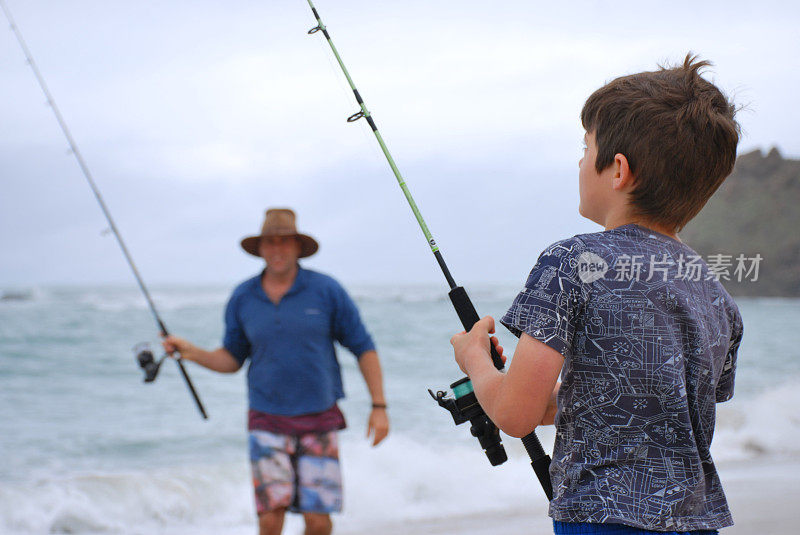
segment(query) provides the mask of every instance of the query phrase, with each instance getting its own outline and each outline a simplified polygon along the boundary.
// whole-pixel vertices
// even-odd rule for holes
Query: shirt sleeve
[[[356,305],[344,289],[336,282],[333,290],[334,306],[333,331],[334,339],[353,353],[356,357],[360,357],[364,352],[375,349],[374,343],[361,319]]]
[[[727,354],[720,378],[718,381],[715,393],[716,402],[721,403],[729,400],[733,397],[734,391],[734,383],[737,360],[738,351],[743,335],[743,322],[740,314],[737,308],[732,324],[731,341]]]
[[[227,304],[224,317],[225,323],[225,332],[223,342],[223,347],[242,365],[250,355],[251,351],[251,345],[245,334],[243,326],[239,318],[236,293],[229,300]]]
[[[566,357],[572,354],[573,338],[580,320],[580,315],[589,295],[587,285],[580,280],[578,272],[579,255],[587,249],[578,238],[571,238],[556,243],[547,248],[539,257],[526,282],[525,287],[517,296],[508,310],[502,318],[501,323],[517,336],[524,333],[546,344]]]

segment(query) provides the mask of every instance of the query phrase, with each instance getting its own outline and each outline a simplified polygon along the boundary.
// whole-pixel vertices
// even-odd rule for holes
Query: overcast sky
[[[221,1],[6,0],[147,282],[235,283],[261,268],[238,248],[238,240],[259,230],[266,206],[291,206],[297,210],[300,229],[318,238],[322,249],[304,265],[330,273],[347,283],[441,281],[440,273],[405,200],[365,121],[347,125],[345,118],[358,109],[322,35],[306,35],[315,22],[305,0]],[[458,281],[523,282],[542,247],[560,238],[601,229],[577,214],[577,167],[583,134],[578,116],[583,101],[593,90],[614,77],[681,60],[689,49],[716,63],[707,76],[746,109],[738,116],[745,132],[739,152],[776,146],[788,157],[800,157],[797,92],[800,79],[800,9],[792,2],[610,2],[318,0],[316,5]],[[133,279],[96,203],[5,20],[0,23],[0,287],[70,283],[129,283]]]

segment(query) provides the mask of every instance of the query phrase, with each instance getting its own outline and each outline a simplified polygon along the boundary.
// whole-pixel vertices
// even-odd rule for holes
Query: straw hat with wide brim
[[[267,210],[265,220],[262,226],[261,234],[256,236],[252,236],[242,239],[241,244],[242,248],[249,254],[260,257],[259,250],[259,242],[262,237],[289,236],[293,236],[297,238],[301,245],[300,258],[311,256],[318,250],[319,246],[316,240],[310,236],[297,232],[296,225],[296,217],[293,210],[286,208],[276,208]]]

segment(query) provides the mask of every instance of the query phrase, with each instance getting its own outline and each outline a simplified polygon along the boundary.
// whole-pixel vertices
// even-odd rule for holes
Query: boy
[[[494,320],[486,316],[469,332],[452,337],[456,361],[472,381],[479,403],[499,428],[512,436],[525,436],[538,425],[556,424],[556,437],[550,470],[555,494],[549,510],[556,534],[711,533],[733,523],[709,449],[715,425],[715,404],[732,398],[736,355],[743,334],[739,310],[714,273],[676,234],[693,218],[733,169],[739,134],[734,107],[713,84],[700,77],[700,69],[710,64],[688,55],[682,66],[617,78],[590,95],[580,116],[587,135],[579,172],[580,214],[603,226],[606,231],[575,236],[553,244],[541,254],[525,284],[501,322],[520,338],[507,373],[499,373],[488,358],[489,334],[494,333]]]

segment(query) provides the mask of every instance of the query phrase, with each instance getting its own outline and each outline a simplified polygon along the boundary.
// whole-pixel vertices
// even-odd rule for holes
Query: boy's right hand
[[[490,341],[501,360],[503,365],[505,366],[507,359],[503,352],[504,348],[500,344],[498,338],[495,336],[491,336]]]
[[[455,359],[461,370],[469,375],[467,371],[467,360],[473,355],[483,353],[488,357],[490,353],[490,344],[493,346],[504,365],[507,359],[503,353],[503,348],[499,344],[497,337],[493,336],[494,332],[494,319],[490,316],[486,316],[477,322],[468,333],[464,331],[453,336],[450,341],[454,348]]]

